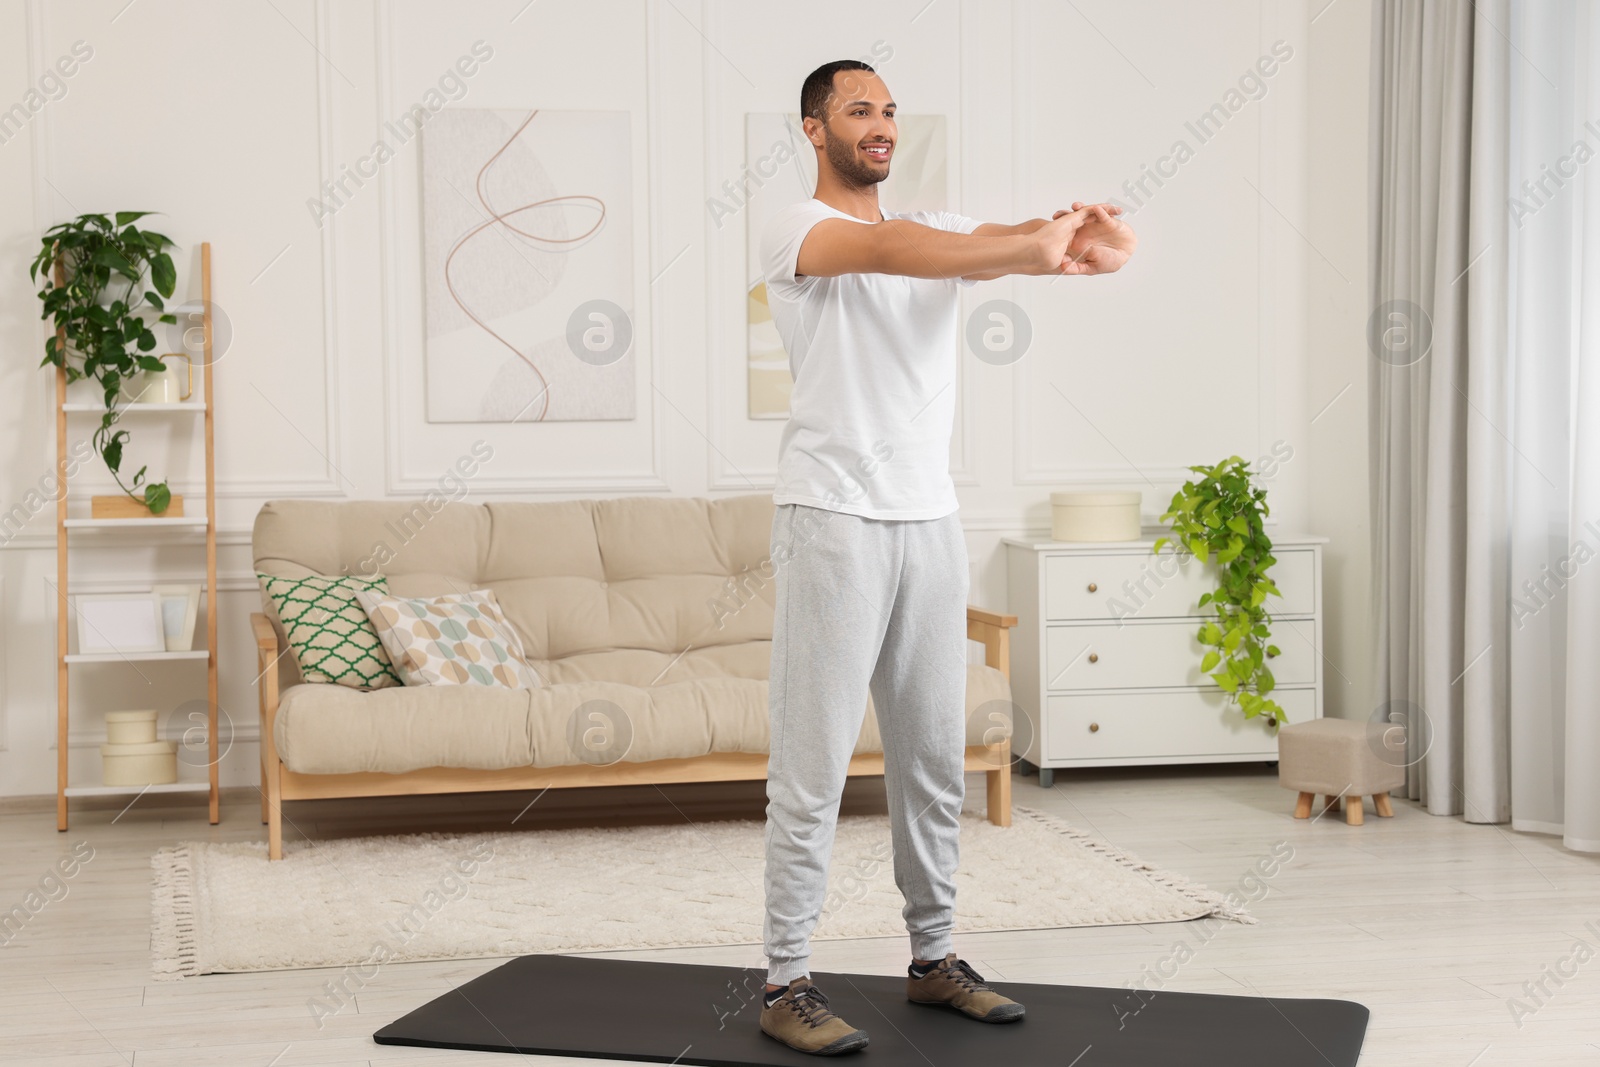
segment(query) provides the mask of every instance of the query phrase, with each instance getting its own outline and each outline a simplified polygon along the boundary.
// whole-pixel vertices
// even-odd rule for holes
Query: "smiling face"
[[[828,164],[843,183],[863,187],[881,182],[889,176],[891,160],[897,138],[896,106],[881,79],[874,73],[856,70],[841,70],[834,74],[833,89],[825,106],[826,123],[812,116],[805,119],[805,129],[813,144],[822,148]]]

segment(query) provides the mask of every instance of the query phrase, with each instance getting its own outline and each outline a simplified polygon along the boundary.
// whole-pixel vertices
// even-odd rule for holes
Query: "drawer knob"
[[[1087,586],[1087,590],[1090,594],[1097,592],[1098,587],[1096,582],[1090,582]]]
[[[1098,732],[1099,728],[1098,723],[1091,723],[1089,726],[1089,730],[1091,733]]]
[[[1097,653],[1090,653],[1087,658],[1089,663],[1097,663],[1099,658]]]

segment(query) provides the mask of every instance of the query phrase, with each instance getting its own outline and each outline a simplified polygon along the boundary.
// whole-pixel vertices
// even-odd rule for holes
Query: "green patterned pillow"
[[[315,575],[304,578],[286,578],[257,573],[265,594],[271,599],[303,677],[307,683],[333,683],[359,689],[374,689],[403,685],[367,615],[355,597],[358,589],[387,593],[387,579]]]

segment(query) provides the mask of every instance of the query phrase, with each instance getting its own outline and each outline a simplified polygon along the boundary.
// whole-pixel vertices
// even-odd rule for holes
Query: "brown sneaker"
[[[805,975],[793,980],[773,1004],[762,1009],[759,1028],[767,1035],[801,1052],[817,1055],[837,1055],[865,1048],[868,1043],[868,1033],[850,1026],[829,1010],[827,998]]]
[[[916,1003],[949,1005],[976,1019],[993,1023],[1016,1021],[1025,1015],[1024,1006],[993,991],[965,961],[958,959],[955,952],[950,952],[920,979],[908,975],[907,982],[908,999]]]

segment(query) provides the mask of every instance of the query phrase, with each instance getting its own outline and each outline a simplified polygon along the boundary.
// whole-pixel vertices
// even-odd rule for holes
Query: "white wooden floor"
[[[1190,923],[960,936],[960,953],[991,979],[1119,986],[1167,966],[1180,940],[1194,953],[1162,987],[1179,990],[1355,999],[1372,1009],[1363,1065],[1450,1067],[1600,1065],[1600,859],[1564,851],[1556,839],[1427,815],[1413,802],[1395,800],[1396,817],[1353,828],[1331,815],[1309,824],[1291,819],[1293,796],[1278,787],[1273,770],[1257,765],[1058,773],[1055,789],[1041,792],[1035,778],[1016,778],[1016,803],[1051,810],[1146,859],[1223,891],[1243,886],[1257,860],[1294,850],[1253,906],[1259,925],[1230,925],[1203,944]],[[368,1035],[394,1017],[503,961],[493,960],[386,965],[346,1010],[317,1026],[306,1004],[337,971],[213,975],[174,983],[149,980],[149,857],[157,846],[182,839],[255,839],[262,833],[257,806],[235,797],[214,829],[196,807],[76,811],[72,831],[59,835],[49,814],[0,814],[0,912],[20,903],[54,861],[80,840],[91,843],[95,858],[0,951],[0,1063],[48,1067],[167,1067],[171,1065],[480,1065],[507,1062],[502,1056],[377,1047]],[[426,816],[399,800],[380,805],[302,804],[287,810],[312,836],[498,826],[528,798],[493,799],[432,798]],[[816,969],[901,974],[907,949],[897,938],[816,944]],[[758,946],[634,954],[751,967],[761,965]],[[632,793],[627,805],[654,818],[681,818],[663,796]],[[861,782],[847,810],[881,809],[881,783]],[[743,784],[737,801],[759,815],[759,794]],[[668,792],[690,818],[702,812],[685,793]],[[1535,1010],[1517,1023],[1510,1012],[1511,997]]]

